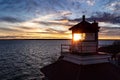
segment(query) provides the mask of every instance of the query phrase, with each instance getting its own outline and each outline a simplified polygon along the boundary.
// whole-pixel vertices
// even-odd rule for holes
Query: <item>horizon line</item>
[[[1,40],[73,40],[71,39],[0,39]],[[97,39],[100,40],[120,40],[120,39]]]

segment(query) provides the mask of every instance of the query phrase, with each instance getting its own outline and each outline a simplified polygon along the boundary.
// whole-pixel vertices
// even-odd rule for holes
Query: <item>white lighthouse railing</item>
[[[70,51],[72,45],[70,44],[61,44],[61,53],[71,53],[71,49]]]
[[[98,47],[97,47],[94,45],[88,45],[86,46],[82,44],[78,46],[74,46],[74,47],[70,44],[61,44],[61,54],[64,53],[71,53],[75,51],[75,52],[84,53],[90,53],[88,52],[92,53],[90,52],[95,51],[99,48],[103,46],[108,46],[106,45],[98,45]]]
[[[73,46],[70,44],[61,44],[61,53],[69,53],[76,52],[85,53],[89,52],[96,51],[96,46],[92,45],[87,45],[87,46],[80,44],[82,45],[77,46]]]

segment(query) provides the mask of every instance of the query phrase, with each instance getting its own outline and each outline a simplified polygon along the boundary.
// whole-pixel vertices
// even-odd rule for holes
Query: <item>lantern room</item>
[[[99,30],[98,23],[95,21],[92,23],[87,22],[85,19],[85,15],[83,15],[82,20],[81,22],[76,25],[75,25],[68,29],[71,30],[72,30],[72,43],[71,52],[74,53],[97,53],[98,45],[98,34]]]

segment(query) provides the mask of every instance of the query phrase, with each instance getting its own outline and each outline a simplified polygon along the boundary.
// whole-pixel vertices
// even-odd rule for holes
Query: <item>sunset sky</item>
[[[120,0],[0,0],[0,39],[70,39],[71,35],[71,31],[68,30],[70,27],[80,22],[81,20],[82,15],[86,15],[87,20],[91,22],[94,20],[98,21],[100,26],[99,39],[120,39]]]

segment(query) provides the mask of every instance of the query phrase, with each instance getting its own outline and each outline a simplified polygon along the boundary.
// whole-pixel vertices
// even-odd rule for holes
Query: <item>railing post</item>
[[[82,53],[82,42],[80,45],[80,50],[81,52],[79,53]]]
[[[62,53],[62,43],[61,45],[61,55]]]
[[[61,54],[64,53],[64,50],[67,50],[65,51],[70,53],[72,51],[70,49],[71,45],[69,44],[61,44]]]

